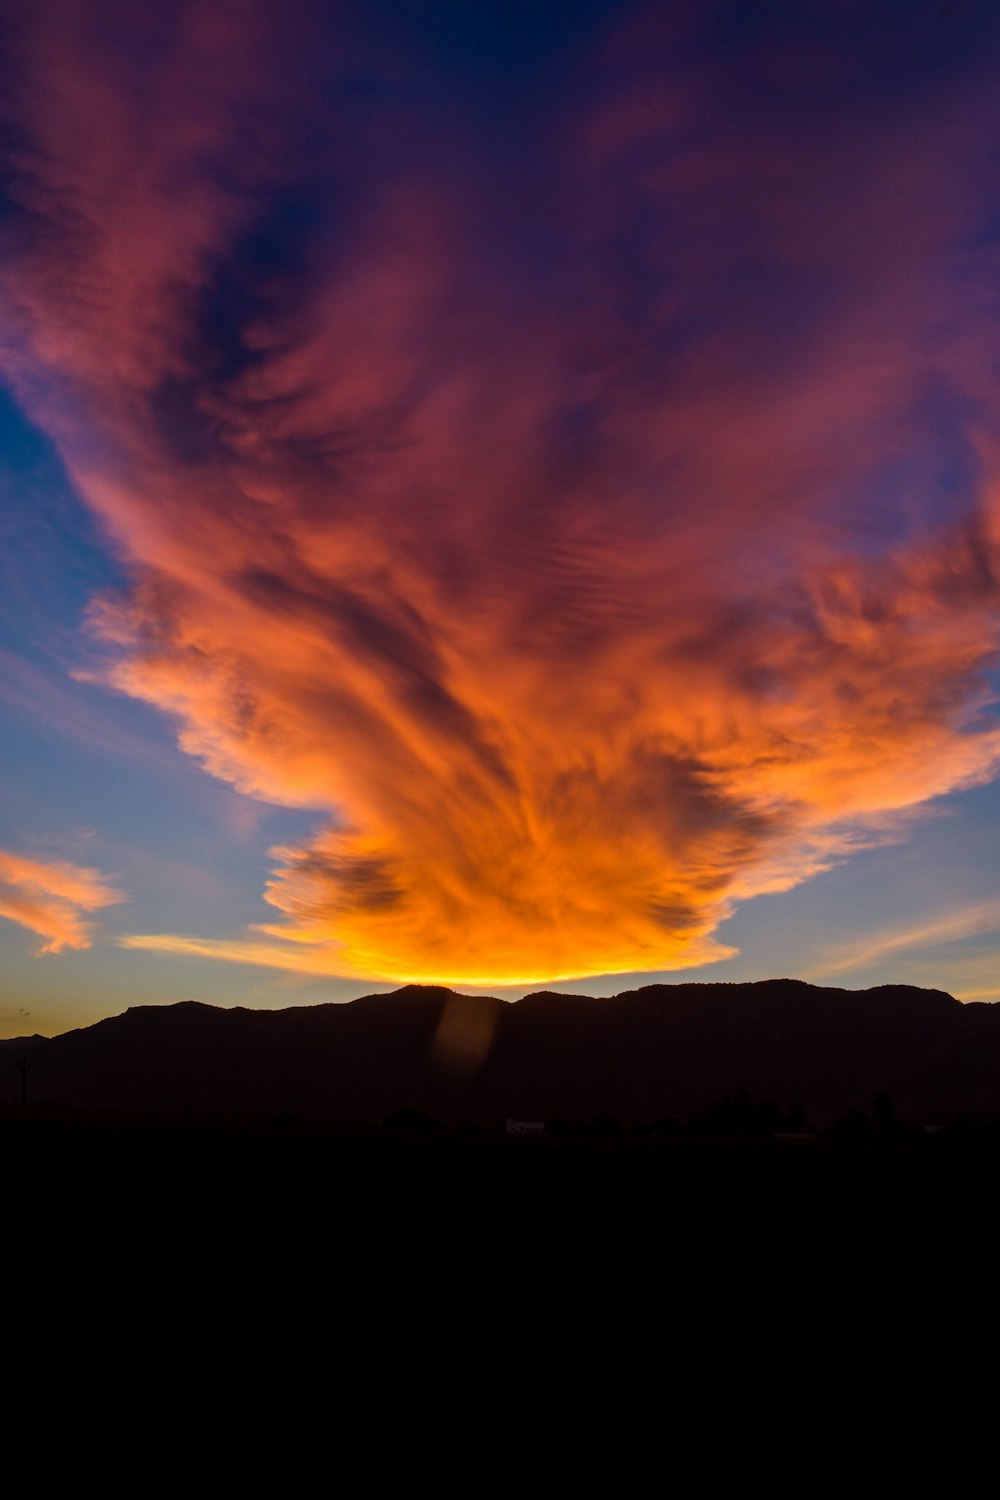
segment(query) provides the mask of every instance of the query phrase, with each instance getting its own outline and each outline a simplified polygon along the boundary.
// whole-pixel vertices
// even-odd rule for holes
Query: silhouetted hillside
[[[730,1092],[770,1097],[784,1108],[800,1102],[808,1118],[821,1124],[883,1092],[892,1095],[901,1120],[942,1123],[960,1114],[1000,1120],[1000,1007],[961,1004],[942,992],[897,985],[854,991],[776,980],[756,983],[652,985],[608,999],[540,992],[513,1003],[418,985],[344,1004],[274,1010],[222,1009],[191,1002],[166,1007],[144,1006],[54,1039],[36,1037],[0,1043],[0,1103],[11,1105],[21,1099],[17,1061],[27,1054],[29,1100],[77,1108],[145,1115],[238,1119],[293,1115],[309,1121],[375,1124],[404,1109],[444,1121],[495,1125],[508,1116],[552,1121],[611,1116],[627,1123],[685,1116]]]

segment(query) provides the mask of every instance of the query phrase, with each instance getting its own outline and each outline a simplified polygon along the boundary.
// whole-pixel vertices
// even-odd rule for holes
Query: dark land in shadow
[[[421,985],[341,1004],[258,1011],[193,1003],[143,1007],[54,1038],[32,1037],[0,1042],[0,1130],[6,1139],[62,1139],[81,1130],[93,1145],[123,1131],[133,1139],[166,1132],[176,1144],[210,1135],[217,1151],[240,1136],[302,1143],[320,1140],[401,1157],[433,1144],[441,1154],[487,1157],[514,1149],[609,1154],[707,1148],[914,1151],[991,1148],[1000,1142],[1000,1006],[962,1004],[943,992],[898,985],[855,991],[777,979],[755,983],[651,985],[607,999],[541,992],[512,1003]]]
[[[189,1004],[139,1008],[62,1036],[0,1042],[0,1142],[7,1238],[32,1314],[125,1306],[140,1342],[159,1324],[188,1328],[192,1306],[215,1328],[220,1303],[240,1326],[234,1348],[260,1337],[260,1308],[271,1328],[324,1326],[333,1348],[353,1323],[376,1350],[393,1349],[416,1311],[427,1321],[426,1348],[449,1327],[470,1335],[495,1318],[487,1360],[515,1327],[521,1359],[558,1307],[571,1347],[604,1317],[615,1330],[657,1327],[665,1350],[683,1334],[699,1348],[759,1319],[753,1347],[775,1347],[787,1379],[796,1337],[816,1341],[821,1320],[882,1327],[887,1299],[904,1319],[936,1296],[943,1326],[952,1326],[969,1259],[989,1255],[1000,1148],[1000,1007],[961,1004],[944,993],[898,986],[855,992],[775,980],[771,983],[651,986],[605,1000],[541,993],[512,1004],[422,986],[342,1004],[267,1012]],[[545,1125],[544,1133],[508,1134],[506,1120]]]

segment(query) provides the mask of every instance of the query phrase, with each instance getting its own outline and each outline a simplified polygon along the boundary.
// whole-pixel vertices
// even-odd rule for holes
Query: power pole
[[[22,1108],[26,1108],[26,1098],[27,1074],[30,1070],[31,1062],[26,1053],[19,1061],[17,1065],[21,1076],[21,1100]]]

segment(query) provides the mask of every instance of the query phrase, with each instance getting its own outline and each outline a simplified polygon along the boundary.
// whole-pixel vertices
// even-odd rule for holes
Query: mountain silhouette
[[[882,1093],[890,1095],[901,1121],[942,1123],[961,1114],[1000,1121],[1000,1006],[961,1003],[943,992],[896,984],[856,992],[782,979],[749,983],[657,984],[605,999],[543,991],[514,1002],[415,985],[345,1003],[273,1010],[225,1009],[194,1002],[137,1008],[54,1038],[32,1037],[0,1042],[0,1104],[11,1107],[20,1101],[19,1063],[29,1060],[29,1102],[142,1117],[244,1120],[293,1115],[306,1122],[374,1125],[403,1110],[448,1123],[500,1124],[506,1117],[548,1121],[612,1116],[628,1124],[682,1116],[738,1091],[802,1106],[808,1120],[822,1124]]]

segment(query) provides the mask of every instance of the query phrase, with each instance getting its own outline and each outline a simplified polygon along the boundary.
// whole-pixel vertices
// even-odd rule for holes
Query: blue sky
[[[996,153],[992,147],[1000,24],[989,6],[566,5],[405,7],[227,6],[196,0],[165,15],[152,6],[0,8],[5,43],[0,378],[0,945],[6,977],[0,1035],[60,1031],[140,1003],[309,1004],[438,978],[514,997],[545,984],[602,995],[656,980],[800,978],[857,988],[894,981],[935,986],[972,1001],[1000,999],[996,651],[1000,615]]]

